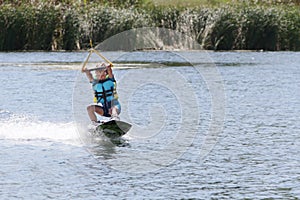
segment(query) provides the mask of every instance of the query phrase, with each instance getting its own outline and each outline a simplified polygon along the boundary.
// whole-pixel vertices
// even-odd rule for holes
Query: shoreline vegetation
[[[300,51],[300,0],[222,0],[173,0],[75,0],[0,0],[0,51],[19,51],[26,50],[33,51],[84,50],[90,48],[90,40],[97,44],[114,35],[133,28],[152,27],[158,27],[170,29],[189,35],[199,43],[205,50],[252,50],[281,51]]]

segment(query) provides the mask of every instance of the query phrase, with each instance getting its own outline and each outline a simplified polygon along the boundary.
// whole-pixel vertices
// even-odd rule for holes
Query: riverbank
[[[285,50],[296,51],[300,50],[300,10],[298,6],[271,5],[269,4],[246,4],[242,3],[234,4],[218,4],[218,6],[204,5],[196,7],[192,6],[175,6],[153,5],[145,6],[140,3],[135,6],[116,6],[109,4],[101,4],[89,3],[73,6],[69,4],[44,4],[35,5],[29,4],[14,5],[10,4],[2,4],[0,11],[0,51],[33,50],[80,50],[90,48],[90,40],[97,44],[116,34],[133,28],[148,27],[162,27],[178,31],[189,35],[199,42],[204,49],[211,50],[266,50],[270,51]]]

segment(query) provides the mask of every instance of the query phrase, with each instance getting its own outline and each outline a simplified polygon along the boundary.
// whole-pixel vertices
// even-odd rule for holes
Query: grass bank
[[[288,2],[289,6],[283,5],[270,0],[265,0],[264,3],[256,4],[246,1],[237,1],[217,0],[213,1],[199,0],[191,0],[189,5],[178,2],[175,6],[167,1],[128,0],[124,1],[119,0],[109,1],[74,1],[70,0],[60,1],[46,1],[41,0],[20,3],[20,1],[9,1],[9,3],[2,2],[0,9],[0,51],[31,50],[76,50],[89,48],[90,39],[96,44],[118,33],[135,28],[152,26],[173,29],[190,35],[202,45],[204,49],[215,50],[285,50],[300,51],[300,10],[296,0]]]

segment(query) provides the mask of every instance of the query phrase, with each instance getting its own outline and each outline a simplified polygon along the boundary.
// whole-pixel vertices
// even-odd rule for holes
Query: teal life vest
[[[93,81],[93,88],[95,96],[94,100],[96,104],[97,103],[100,103],[104,105],[105,106],[109,101],[110,103],[113,99],[117,99],[116,86],[116,82],[114,78],[107,78],[104,80]]]

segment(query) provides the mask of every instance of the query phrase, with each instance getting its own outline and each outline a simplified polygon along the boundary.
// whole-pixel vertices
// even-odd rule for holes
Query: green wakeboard
[[[111,139],[114,139],[119,138],[127,133],[130,129],[132,125],[126,122],[122,121],[115,120],[111,120],[106,122],[105,122],[101,124],[96,127],[96,131],[99,133],[102,133],[107,137]]]

